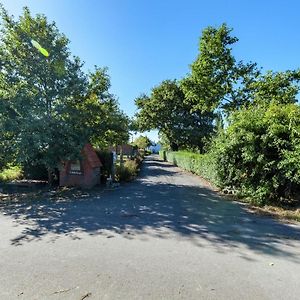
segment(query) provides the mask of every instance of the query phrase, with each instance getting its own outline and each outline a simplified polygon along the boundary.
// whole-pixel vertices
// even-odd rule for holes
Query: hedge
[[[160,151],[159,154],[161,158],[177,166],[200,176],[208,180],[215,185],[218,186],[221,184],[218,178],[216,170],[216,166],[214,158],[211,153],[204,154],[200,154],[183,151]]]

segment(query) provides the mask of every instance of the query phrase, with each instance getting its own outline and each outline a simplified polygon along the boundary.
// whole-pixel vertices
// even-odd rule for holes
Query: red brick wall
[[[83,160],[82,163],[82,167],[83,175],[79,175],[69,174],[69,173],[71,162],[69,161],[66,162],[64,167],[63,168],[60,172],[60,186],[78,186],[86,188],[90,188],[98,184],[100,184],[100,171],[97,175],[97,170],[92,168],[89,164],[87,160]]]

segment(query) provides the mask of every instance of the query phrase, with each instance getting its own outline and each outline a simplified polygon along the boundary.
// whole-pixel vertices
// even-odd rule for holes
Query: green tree
[[[300,70],[292,70],[294,71],[278,72],[273,72],[269,71],[264,75],[261,76],[249,86],[249,90],[251,95],[251,99],[250,104],[259,105],[269,105],[271,102],[279,104],[285,104],[296,103],[300,88]]]
[[[203,113],[200,111],[190,111],[190,107],[184,103],[184,93],[178,85],[176,81],[165,80],[158,86],[152,89],[150,97],[144,95],[136,99],[136,104],[139,110],[137,114],[137,122],[142,130],[158,129],[160,133],[164,135],[168,140],[172,150],[178,150],[179,147],[197,147],[202,149],[204,144],[204,139],[212,133],[213,129],[213,121],[214,115],[211,113]]]
[[[226,24],[224,24],[218,28],[210,27],[204,29],[200,40],[199,53],[198,57],[191,65],[191,73],[181,81],[181,86],[185,94],[185,102],[190,105],[191,110],[213,111],[217,110],[223,112],[228,116],[232,112],[245,106],[261,104],[268,104],[272,101],[279,103],[295,103],[299,92],[300,70],[281,72],[267,72],[264,76],[254,63],[244,63],[241,61],[237,62],[232,53],[232,46],[239,40],[231,35],[232,29],[228,28]]]
[[[200,40],[199,50],[199,54],[197,58],[191,65],[191,73],[181,81],[181,86],[185,94],[185,103],[191,106],[191,111],[214,111],[217,109],[222,109],[227,113],[241,106],[244,102],[248,100],[248,93],[249,85],[254,82],[260,73],[256,68],[256,64],[252,63],[245,64],[241,61],[237,62],[232,53],[232,45],[238,41],[237,37],[231,36],[232,29],[228,28],[226,24],[224,24],[218,28],[208,27],[203,30]]]
[[[49,23],[44,15],[32,16],[28,8],[24,8],[22,16],[17,20],[9,15],[1,5],[0,13],[3,23],[1,29],[0,56],[0,127],[4,133],[0,138],[1,151],[0,159],[8,152],[12,153],[17,162],[21,163],[42,164],[48,169],[50,183],[52,173],[62,160],[77,158],[84,144],[90,141],[97,143],[108,143],[118,138],[126,139],[128,118],[119,110],[117,102],[109,92],[110,82],[106,69],[97,68],[87,76],[82,71],[82,64],[78,57],[72,57],[68,48],[69,42],[65,35],[61,34],[54,23]],[[32,40],[37,41],[49,54],[48,58],[32,46]]]
[[[78,57],[71,58],[68,48],[68,39],[58,31],[55,23],[49,23],[44,15],[32,17],[28,8],[24,8],[23,14],[17,22],[1,7],[0,12],[2,19],[0,54],[1,68],[0,88],[2,93],[0,109],[5,116],[3,125],[6,136],[11,137],[11,146],[16,154],[19,162],[32,162],[44,164],[49,172],[49,179],[53,170],[63,158],[69,158],[74,153],[78,152],[84,142],[81,132],[73,131],[72,122],[67,122],[72,119],[69,108],[71,103],[80,102],[86,88],[86,78],[81,69],[82,65]],[[38,41],[50,54],[48,58],[33,47],[31,40]]]
[[[151,146],[152,142],[151,141],[147,136],[142,136],[142,135],[140,136],[134,140],[133,145],[137,146],[140,149],[144,149],[144,151],[147,147]]]
[[[102,148],[111,145],[122,144],[128,142],[129,136],[129,118],[120,110],[118,102],[115,98],[109,91],[111,85],[109,76],[107,72],[108,68],[100,68],[96,66],[94,71],[89,73],[88,78],[88,82],[87,92],[83,99],[84,100],[76,105],[74,109],[74,115],[78,111],[78,115],[74,120],[74,127],[78,126],[77,131],[85,129],[86,133],[85,135],[89,137],[89,141],[98,147]]]

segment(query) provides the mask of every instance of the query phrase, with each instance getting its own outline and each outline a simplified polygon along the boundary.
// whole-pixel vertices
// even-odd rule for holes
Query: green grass
[[[16,166],[10,166],[0,171],[0,181],[5,182],[6,182],[19,179],[22,177],[22,170],[20,167]]]

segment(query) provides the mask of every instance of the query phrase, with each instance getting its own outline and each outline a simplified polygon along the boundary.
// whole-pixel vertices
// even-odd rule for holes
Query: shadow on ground
[[[143,234],[164,239],[177,237],[189,240],[199,247],[205,247],[209,245],[219,251],[224,251],[242,246],[254,251],[275,256],[285,256],[295,260],[300,259],[293,254],[292,248],[295,244],[295,240],[300,241],[300,227],[284,224],[268,217],[263,217],[251,214],[242,208],[239,204],[226,201],[210,190],[188,183],[180,185],[165,182],[165,177],[171,179],[178,175],[177,169],[160,161],[148,159],[144,164],[141,177],[133,183],[127,184],[116,190],[108,191],[92,196],[87,192],[78,197],[67,196],[56,199],[0,202],[0,213],[13,218],[17,224],[25,226],[21,234],[10,241],[12,245],[19,246],[25,243],[40,240],[52,232],[51,238],[53,242],[62,236],[68,236],[72,239],[82,239],[82,232],[95,236],[113,237],[118,234],[128,239],[137,239]]]

